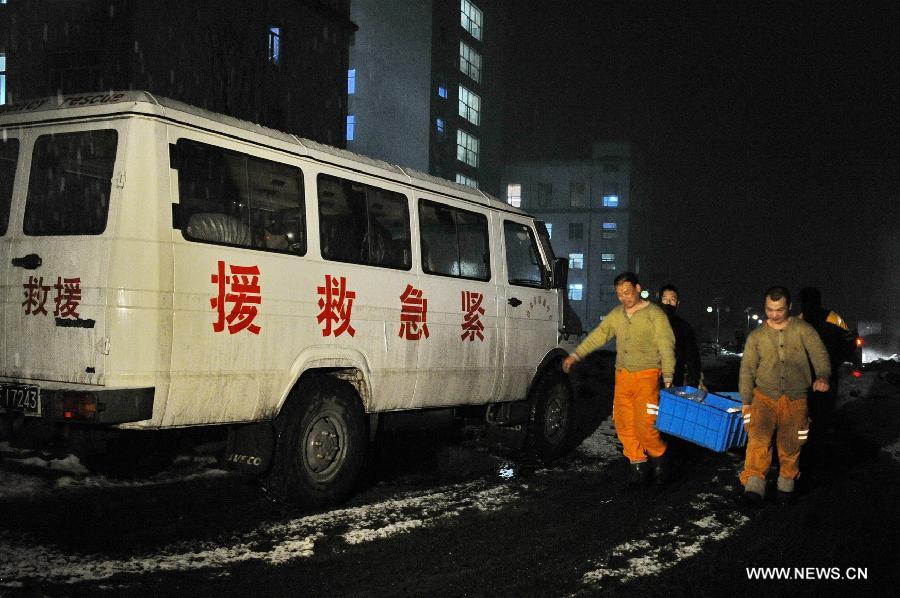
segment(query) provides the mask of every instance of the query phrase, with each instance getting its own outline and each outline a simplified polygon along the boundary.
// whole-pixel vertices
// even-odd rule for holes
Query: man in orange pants
[[[620,306],[613,309],[602,321],[563,362],[563,371],[569,373],[571,366],[615,337],[617,351],[613,414],[613,421],[624,452],[632,467],[630,482],[637,485],[646,481],[650,472],[650,460],[657,483],[665,482],[670,473],[666,452],[667,446],[655,426],[659,400],[659,381],[661,373],[666,388],[671,386],[675,364],[674,335],[666,314],[656,305],[642,298],[640,284],[635,274],[627,271],[613,280]]]
[[[774,435],[780,467],[777,489],[779,502],[789,502],[794,496],[795,481],[800,475],[798,463],[802,447],[808,437],[810,424],[806,397],[811,384],[814,391],[827,391],[829,387],[830,365],[827,351],[815,329],[801,319],[789,316],[790,294],[785,287],[771,287],[765,294],[766,322],[749,335],[744,348],[740,371],[740,391],[743,403],[743,419],[748,435],[744,469],[738,477],[744,486],[744,499],[754,504],[761,504],[765,494],[765,474],[772,460],[771,446]],[[811,380],[810,361],[815,371],[816,381]]]

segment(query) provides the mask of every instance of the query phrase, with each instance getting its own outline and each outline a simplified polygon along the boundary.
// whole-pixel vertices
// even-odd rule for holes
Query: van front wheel
[[[285,419],[278,434],[275,461],[266,481],[266,488],[282,501],[314,508],[337,505],[350,497],[356,489],[361,477],[366,458],[368,443],[365,414],[355,389],[345,381],[324,377],[318,377],[301,383],[296,395],[280,417]]]
[[[543,375],[532,392],[532,411],[529,425],[527,445],[529,453],[533,456],[545,461],[550,461],[565,455],[573,448],[574,430],[574,404],[572,390],[567,377],[559,371],[550,371]]]

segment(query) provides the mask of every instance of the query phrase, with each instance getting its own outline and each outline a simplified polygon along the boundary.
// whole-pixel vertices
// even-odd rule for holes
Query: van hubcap
[[[308,470],[318,477],[326,477],[336,469],[339,468],[344,456],[343,448],[346,431],[340,420],[327,415],[323,415],[316,419],[309,428],[305,445],[304,457]]]

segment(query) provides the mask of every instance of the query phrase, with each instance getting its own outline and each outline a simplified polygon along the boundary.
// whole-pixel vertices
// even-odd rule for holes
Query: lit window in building
[[[6,56],[4,53],[0,53],[0,105],[6,104]]]
[[[619,197],[616,195],[605,195],[603,198],[603,207],[610,207],[614,208],[619,206]]]
[[[617,234],[617,223],[613,222],[603,222],[602,225],[602,238],[607,239],[611,239],[616,238]]]
[[[456,173],[456,182],[477,189],[479,188],[479,184],[477,180],[466,176],[460,173]]]
[[[445,85],[441,84],[438,87],[438,95],[442,98],[446,99],[448,96],[447,89]]]
[[[445,123],[444,119],[440,118],[437,118],[435,122],[437,132],[443,134],[445,131]]]
[[[348,94],[350,95],[355,94],[356,82],[356,69],[348,69]]]
[[[575,270],[575,269],[579,270],[583,269],[584,265],[584,258],[583,253],[569,253],[569,268]]]
[[[355,136],[355,115],[347,115],[346,136],[346,140],[350,141],[354,140]]]
[[[268,40],[268,61],[271,63],[276,65],[280,63],[280,27],[269,27]]]
[[[461,130],[457,130],[457,160],[478,168],[479,162],[479,140],[475,137]]]
[[[583,227],[582,223],[569,223],[569,239],[581,239],[583,236]]]
[[[476,40],[482,40],[482,35],[483,15],[481,10],[469,0],[461,0],[461,26],[472,35]]]
[[[601,265],[602,269],[612,270],[616,270],[615,261],[615,253],[601,253]]]
[[[480,97],[476,94],[461,85],[459,85],[459,92],[458,114],[473,124],[480,125]]]
[[[553,226],[552,223],[546,222],[545,223],[545,227],[547,231],[548,237],[552,239],[552,230]]]
[[[583,298],[583,283],[570,283],[568,286],[568,299],[571,301],[581,301]]]
[[[521,207],[522,192],[522,188],[521,184],[507,184],[507,203],[514,207]]]
[[[471,47],[462,41],[460,41],[460,70],[465,74],[472,78],[476,82],[480,82],[481,62],[481,55]]]

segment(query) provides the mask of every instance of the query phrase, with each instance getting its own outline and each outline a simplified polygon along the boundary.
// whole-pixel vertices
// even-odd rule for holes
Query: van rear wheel
[[[301,506],[316,508],[338,504],[351,496],[359,484],[365,463],[368,446],[368,433],[364,411],[355,389],[347,382],[323,376],[304,381],[280,417],[283,421],[277,438],[275,461],[265,483],[268,490],[283,501]]]
[[[548,461],[561,457],[574,448],[575,428],[574,424],[575,408],[572,390],[567,377],[561,372],[553,370],[546,373],[542,376],[532,392],[532,411],[529,423],[527,446],[529,454],[541,460]]]

